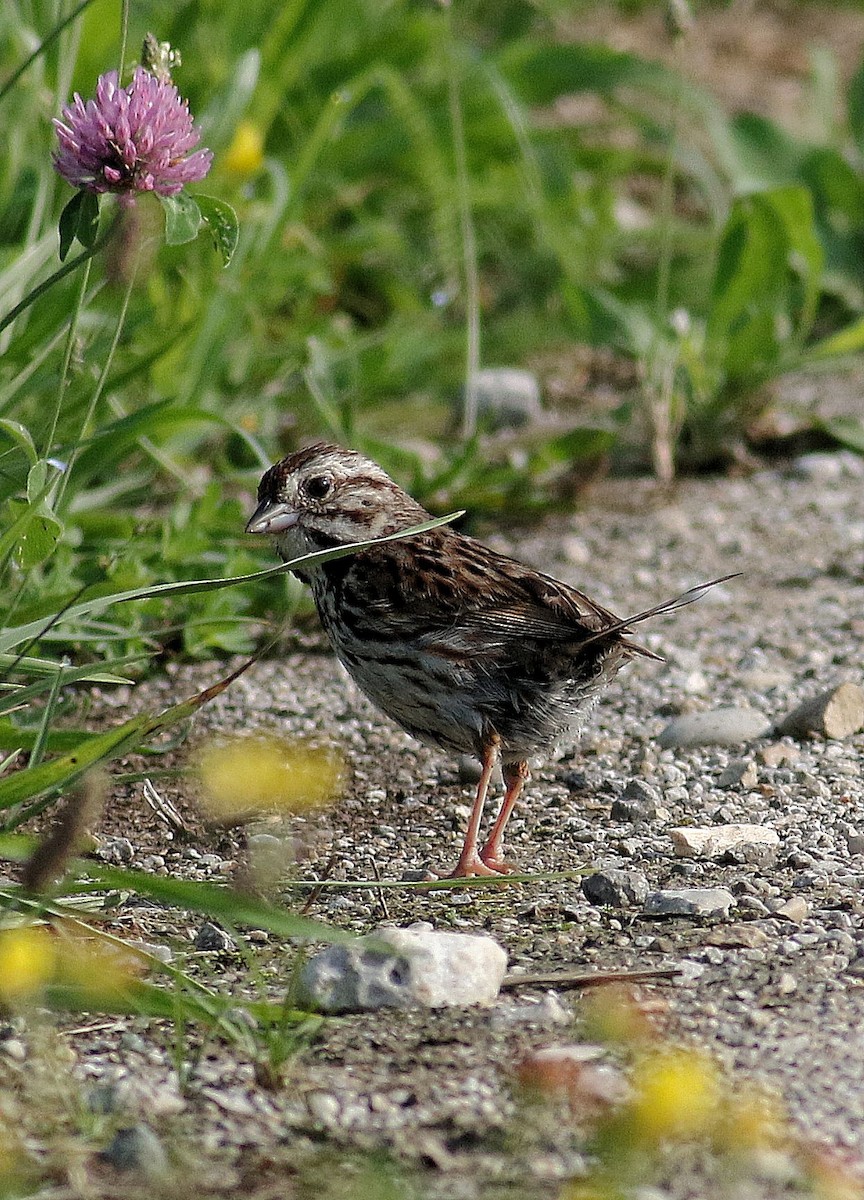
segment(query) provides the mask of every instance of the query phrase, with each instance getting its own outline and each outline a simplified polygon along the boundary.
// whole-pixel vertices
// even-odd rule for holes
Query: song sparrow
[[[708,584],[623,621],[572,587],[493,550],[446,525],[295,572],[312,590],[320,620],[339,658],[367,697],[415,738],[453,753],[477,755],[482,770],[455,876],[492,875],[512,870],[502,857],[503,832],[528,775],[528,758],[549,752],[576,733],[613,675],[633,656],[660,657],[629,639],[629,626],[650,616],[692,602]],[[357,453],[319,442],[287,457],[264,473],[258,492],[259,505],[246,527],[248,533],[271,535],[284,562],[317,551],[397,533],[429,521],[430,514],[395,483],[377,464]],[[478,849],[479,830],[490,777],[500,761],[506,789],[503,802],[482,849]]]

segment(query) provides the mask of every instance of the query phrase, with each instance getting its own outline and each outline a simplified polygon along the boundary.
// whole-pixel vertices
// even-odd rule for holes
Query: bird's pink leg
[[[497,738],[485,745],[481,759],[482,770],[471,812],[461,853],[456,867],[449,877],[491,876],[502,873],[494,867],[484,862],[478,853],[478,835],[490,779],[499,757],[499,744]]]
[[[486,843],[479,854],[479,858],[486,866],[499,873],[506,873],[513,870],[513,866],[502,859],[501,854],[504,830],[524,786],[530,775],[528,764],[524,760],[503,765],[503,773],[506,790],[499,812],[491,829]]]

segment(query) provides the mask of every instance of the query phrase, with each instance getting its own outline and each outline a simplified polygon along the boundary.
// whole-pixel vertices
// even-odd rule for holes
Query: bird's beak
[[[252,534],[274,534],[282,532],[293,527],[298,523],[300,514],[281,501],[264,500],[258,506],[246,525],[246,532]]]

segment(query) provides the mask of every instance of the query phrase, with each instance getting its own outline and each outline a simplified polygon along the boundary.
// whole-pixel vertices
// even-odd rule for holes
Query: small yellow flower
[[[721,1098],[721,1090],[717,1070],[707,1058],[697,1052],[680,1049],[660,1052],[646,1057],[637,1068],[633,1078],[634,1094],[631,1111],[635,1132],[644,1142],[653,1143],[669,1138],[695,1138],[709,1133],[716,1119]]]
[[[115,945],[76,935],[57,941],[57,983],[84,994],[88,1000],[106,1002],[126,993],[139,971],[139,962],[132,954]]]
[[[232,174],[245,178],[253,176],[260,170],[264,160],[263,156],[264,138],[262,130],[251,121],[241,121],[236,128],[231,142],[223,159],[224,166]]]
[[[40,991],[53,976],[56,959],[54,940],[45,928],[38,926],[22,926],[17,928],[0,931],[0,1000],[13,1004],[33,996]]]
[[[598,989],[589,996],[583,1005],[582,1011],[588,1038],[616,1045],[634,1046],[650,1041],[652,1030],[647,1015],[634,998],[632,992],[625,988],[611,986]]]
[[[302,742],[293,742],[266,735],[236,738],[207,747],[201,757],[199,767],[205,802],[213,815],[222,818],[263,811],[294,813],[319,806],[333,799],[340,789],[342,780],[342,764],[332,750]]]
[[[785,1119],[775,1100],[745,1087],[744,1091],[737,1088],[733,1095],[727,1095],[716,1133],[716,1142],[719,1149],[735,1153],[744,1153],[762,1150],[780,1144],[788,1133],[785,1127]]]

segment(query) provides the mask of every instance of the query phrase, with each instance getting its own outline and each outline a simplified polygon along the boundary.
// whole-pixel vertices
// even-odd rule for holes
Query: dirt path
[[[742,480],[689,481],[665,500],[647,483],[611,483],[581,512],[509,547],[522,557],[572,581],[615,609],[637,609],[715,575],[739,570],[743,576],[650,630],[649,641],[668,661],[636,665],[611,688],[575,756],[540,767],[512,824],[508,850],[526,870],[551,871],[601,863],[643,873],[650,887],[727,887],[735,898],[726,918],[649,919],[638,905],[617,909],[589,905],[577,880],[456,894],[324,892],[310,913],[360,933],[385,919],[492,933],[507,949],[513,970],[680,967],[679,981],[641,986],[663,1033],[708,1048],[737,1088],[751,1080],[774,1091],[806,1136],[864,1163],[864,1056],[859,1045],[864,1008],[859,955],[864,945],[864,857],[854,835],[864,831],[863,735],[836,741],[767,738],[742,746],[660,750],[655,737],[673,715],[725,705],[751,706],[775,721],[807,695],[848,679],[861,681],[864,622],[864,463],[844,454],[811,457]],[[530,1049],[579,1038],[583,1000],[569,992],[528,1011],[543,989],[508,995],[491,1011],[353,1016],[327,1022],[320,1039],[295,1061],[283,1092],[265,1092],[229,1048],[208,1043],[181,1096],[167,1033],[134,1021],[92,1023],[69,1037],[77,1081],[114,1087],[118,1114],[147,1121],[216,1194],[237,1185],[265,1196],[267,1182],[298,1174],[300,1195],[340,1195],[355,1168],[348,1152],[373,1149],[392,1151],[424,1196],[553,1195],[582,1162],[581,1138],[568,1122],[524,1108],[514,1087],[514,1068]],[[291,736],[325,736],[341,747],[351,770],[348,791],[330,812],[291,825],[295,871],[300,877],[389,878],[454,859],[472,787],[459,783],[455,763],[417,745],[373,712],[329,656],[312,652],[257,665],[201,716],[195,735],[260,728]],[[114,931],[171,947],[178,965],[200,972],[242,1001],[255,994],[282,994],[293,947],[248,940],[257,976],[241,953],[194,950],[195,921],[137,903],[117,910]],[[173,841],[134,788],[112,801],[102,834],[129,837],[138,865],[194,877],[222,879],[245,852],[236,836],[203,834],[184,846]],[[674,856],[671,827],[756,823],[778,832],[777,852],[728,863]],[[610,806],[632,779],[646,783],[659,801],[657,816],[641,825],[611,818]],[[705,1165],[677,1163],[657,1196],[720,1195],[725,1184],[705,1178]],[[214,670],[197,667],[135,690],[135,705],[149,706],[211,680]],[[784,1196],[786,1185],[768,1173],[746,1195]],[[323,1155],[332,1192],[308,1191]],[[163,793],[192,814],[189,792],[166,785]]]

